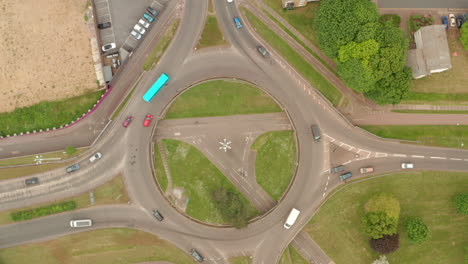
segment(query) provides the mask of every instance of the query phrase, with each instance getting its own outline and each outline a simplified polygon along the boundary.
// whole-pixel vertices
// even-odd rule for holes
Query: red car
[[[128,116],[123,123],[123,127],[127,128],[129,126],[133,119],[133,116]]]
[[[143,126],[148,127],[153,119],[153,115],[149,114],[147,114],[144,120],[143,125]]]

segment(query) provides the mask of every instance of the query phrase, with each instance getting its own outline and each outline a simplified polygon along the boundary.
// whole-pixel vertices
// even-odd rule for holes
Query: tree
[[[405,226],[406,232],[407,230],[408,237],[410,240],[416,243],[421,243],[428,240],[429,238],[429,232],[430,234],[428,227],[424,224],[422,220],[418,218],[411,218],[406,221]]]
[[[66,151],[67,154],[71,155],[75,153],[76,152],[76,148],[72,146],[67,146],[65,151]]]
[[[384,212],[367,212],[361,220],[365,233],[373,239],[379,239],[387,235],[393,235],[397,233],[397,224],[398,222],[396,218],[390,216]]]
[[[242,228],[247,226],[248,222],[248,214],[247,209],[241,199],[239,194],[231,190],[227,190],[224,188],[219,188],[213,192],[212,196],[222,216],[225,221],[232,224],[237,228]]]
[[[344,62],[337,61],[337,72],[348,86],[353,88],[357,92],[362,92],[366,93],[374,89],[375,85],[375,81],[372,70],[368,65],[357,59],[349,59],[348,61]]]
[[[406,97],[411,87],[412,73],[410,67],[404,67],[402,71],[392,74],[389,76],[378,81],[376,85],[376,89],[365,92],[365,95],[379,104],[398,104],[402,99]]]
[[[465,215],[468,215],[468,193],[464,193],[466,194],[460,194],[455,196],[453,200],[454,205],[458,213]]]
[[[371,239],[370,242],[370,247],[375,251],[382,254],[387,254],[391,253],[395,251],[399,248],[399,238],[398,234],[397,234],[389,236],[385,236],[379,239]]]
[[[389,263],[385,255],[382,255],[379,257],[380,258],[372,262],[372,264],[389,264]]]
[[[394,218],[398,220],[399,218],[400,210],[400,206],[399,202],[394,195],[393,195],[389,193],[379,193],[375,195],[372,198],[366,202],[365,207],[366,212],[384,212],[390,217]]]
[[[463,45],[465,50],[468,50],[468,23],[464,23],[460,29],[461,35],[460,39]]]

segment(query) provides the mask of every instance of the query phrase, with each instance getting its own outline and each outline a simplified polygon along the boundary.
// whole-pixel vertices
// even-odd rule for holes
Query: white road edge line
[[[452,160],[459,161],[463,159],[458,158],[450,158],[450,160]]]
[[[413,155],[410,157],[417,158],[424,158],[424,156],[417,155]]]
[[[444,157],[430,157],[430,159],[443,159],[444,160],[448,158]]]
[[[407,155],[403,154],[393,154],[394,157],[407,157]]]

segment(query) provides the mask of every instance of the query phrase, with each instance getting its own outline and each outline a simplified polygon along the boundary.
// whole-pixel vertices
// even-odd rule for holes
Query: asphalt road
[[[68,234],[77,231],[66,226],[71,218],[90,218],[96,221],[94,228],[113,226],[124,226],[141,229],[158,235],[172,242],[187,252],[194,246],[212,263],[226,263],[226,257],[242,254],[254,255],[253,263],[276,263],[282,251],[300,232],[327,193],[340,184],[337,178],[324,172],[330,168],[324,161],[328,157],[326,142],[337,143],[351,151],[356,151],[359,159],[352,160],[345,166],[357,176],[356,170],[361,166],[373,165],[377,172],[398,171],[401,162],[413,161],[417,169],[468,171],[467,151],[454,149],[407,145],[380,139],[352,126],[332,107],[307,87],[302,79],[276,54],[270,50],[272,60],[265,60],[255,51],[255,46],[261,42],[251,35],[249,26],[244,23],[243,29],[236,29],[232,22],[233,16],[238,16],[236,6],[220,0],[214,3],[222,29],[232,46],[228,48],[196,52],[193,48],[203,27],[203,22],[207,7],[207,1],[186,1],[179,32],[172,44],[155,69],[142,75],[141,81],[128,105],[117,120],[110,125],[93,151],[100,150],[104,155],[103,159],[91,167],[86,161],[88,156],[79,161],[84,165],[82,170],[69,175],[58,170],[36,189],[25,190],[19,183],[22,179],[6,181],[0,197],[2,210],[17,207],[32,201],[54,199],[62,195],[86,191],[123,171],[132,206],[120,206],[98,207],[1,227],[0,248]],[[297,136],[298,143],[298,164],[294,181],[287,196],[267,215],[242,230],[212,227],[195,222],[181,214],[170,205],[156,187],[150,168],[151,141],[154,137],[155,127],[165,123],[156,119],[152,128],[144,128],[141,124],[146,113],[155,114],[159,118],[176,95],[199,81],[218,77],[243,79],[257,85],[274,98],[285,109]],[[141,74],[141,64],[164,27],[155,27],[113,80],[114,92],[103,104],[100,110],[86,121],[91,123],[108,118],[115,103],[121,100]],[[0,141],[1,155],[8,156],[37,152],[77,141],[84,135],[88,143],[93,136],[84,122],[62,132],[20,138],[32,144],[20,145],[18,138]],[[140,99],[144,92],[163,71],[172,78],[152,103],[145,103]],[[283,224],[292,206],[301,210],[301,214],[294,226],[289,230],[283,229]],[[319,144],[313,141],[310,130],[310,124],[318,124],[322,131],[323,139]],[[157,207],[165,216],[166,220],[162,223],[154,222],[148,212]],[[174,1],[172,7],[167,7],[159,21],[168,21],[177,8]],[[128,129],[120,127],[122,119],[130,114],[136,117]],[[302,233],[294,243],[307,245],[307,238]],[[60,191],[46,190],[59,183],[66,187]]]

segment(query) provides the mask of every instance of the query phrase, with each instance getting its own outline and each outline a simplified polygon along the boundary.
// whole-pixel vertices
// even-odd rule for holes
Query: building
[[[450,54],[446,32],[445,25],[433,25],[427,26],[421,28],[414,33],[414,37],[416,45],[416,49],[409,50],[407,53],[407,65],[412,68],[413,78],[416,79],[424,77],[433,73],[436,73],[448,70],[452,67],[451,63]]]
[[[301,7],[306,6],[308,2],[316,2],[320,0],[282,0],[282,4],[283,8],[290,10],[296,7]]]

